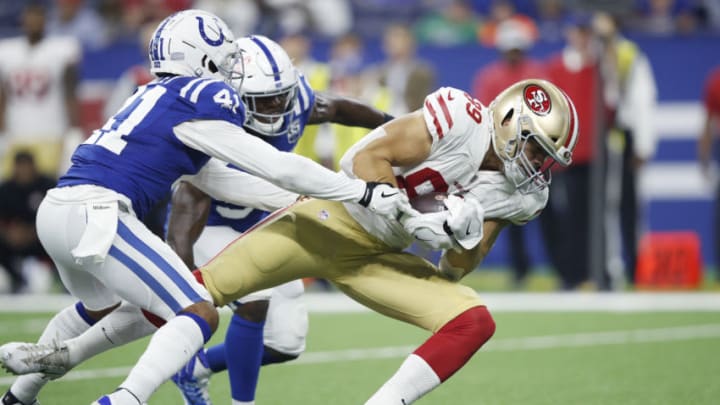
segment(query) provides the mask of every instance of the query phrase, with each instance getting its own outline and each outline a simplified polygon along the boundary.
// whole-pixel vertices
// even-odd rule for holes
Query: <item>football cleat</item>
[[[37,344],[31,343],[11,342],[0,347],[0,362],[3,368],[12,374],[21,375],[33,373],[42,373],[51,379],[55,379],[60,377],[66,373],[71,367],[69,365],[69,353],[66,345],[55,342],[48,344]]]
[[[202,348],[181,370],[172,377],[172,380],[180,390],[186,405],[212,405],[209,393],[209,382],[212,371],[209,367],[205,352]]]
[[[2,397],[0,404],[5,405],[40,405],[36,398],[33,401],[26,403],[21,402],[9,389]]]

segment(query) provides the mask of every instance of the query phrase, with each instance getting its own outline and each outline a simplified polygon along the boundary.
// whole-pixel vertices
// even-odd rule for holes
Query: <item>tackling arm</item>
[[[338,123],[342,125],[369,128],[375,128],[391,120],[393,117],[377,109],[353,99],[326,93],[316,93],[312,111],[307,124],[318,124],[328,122]]]
[[[209,196],[199,189],[187,182],[181,181],[172,196],[172,207],[169,216],[167,234],[167,242],[171,247],[181,258],[190,269],[195,268],[193,252],[193,246],[199,237],[206,223],[210,209],[211,200]]]

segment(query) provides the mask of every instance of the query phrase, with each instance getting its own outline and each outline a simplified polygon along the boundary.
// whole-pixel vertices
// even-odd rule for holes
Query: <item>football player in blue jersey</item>
[[[167,321],[153,336],[146,350],[117,390],[98,399],[97,404],[143,404],[161,384],[179,370],[202,346],[217,328],[218,316],[209,294],[193,277],[187,266],[172,249],[143,225],[142,218],[181,176],[196,174],[213,156],[288,190],[325,199],[360,203],[374,212],[394,218],[410,208],[404,193],[386,183],[368,182],[330,171],[309,160],[294,154],[280,151],[244,130],[245,106],[231,81],[243,78],[237,62],[242,60],[232,33],[224,22],[213,14],[198,10],[184,10],[163,20],[155,32],[149,48],[151,70],[158,79],[138,89],[103,127],[95,131],[73,154],[71,167],[40,204],[36,221],[39,239],[54,261],[64,285],[80,301],[58,313],[49,323],[36,344],[10,342],[0,347],[0,363],[13,373],[44,372],[19,378],[5,395],[4,404],[31,404],[36,402],[35,393],[48,377],[58,377],[66,370],[55,366],[67,363],[68,351],[59,346],[59,342],[81,334],[93,324],[118,308],[123,301],[153,313]],[[128,326],[121,325],[108,332],[107,340],[126,333]]]
[[[232,305],[234,313],[227,330],[225,342],[201,352],[172,379],[181,390],[187,405],[209,405],[208,381],[211,373],[228,369],[233,402],[253,403],[261,365],[283,362],[296,358],[304,351],[307,328],[307,311],[299,299],[304,289],[302,280],[295,280],[274,288],[255,292],[237,301]],[[293,151],[307,124],[330,122],[373,129],[390,120],[390,116],[376,109],[353,100],[324,93],[315,93],[303,75],[294,67],[290,58],[279,44],[263,36],[252,36],[236,40],[244,58],[244,76],[240,94],[249,114],[244,128],[282,151]],[[181,182],[173,195],[167,231],[167,241],[190,268],[205,263],[249,228],[268,215],[268,211],[237,205],[214,199],[188,182]],[[265,198],[281,207],[294,199],[283,195],[276,198]],[[245,189],[245,193],[256,194],[254,189]]]

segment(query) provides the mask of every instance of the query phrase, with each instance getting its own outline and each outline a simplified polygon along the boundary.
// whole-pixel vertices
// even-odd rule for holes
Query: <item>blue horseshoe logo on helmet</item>
[[[201,16],[196,16],[199,26],[199,31],[200,35],[206,43],[212,46],[220,46],[224,42],[225,38],[223,33],[219,26],[217,26],[217,30],[219,33],[219,38],[215,40],[210,39],[205,32],[205,27],[204,20]]]

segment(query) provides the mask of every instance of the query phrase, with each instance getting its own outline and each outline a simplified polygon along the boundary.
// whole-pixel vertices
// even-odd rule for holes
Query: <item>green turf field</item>
[[[527,312],[495,313],[498,329],[491,342],[449,381],[418,402],[426,404],[719,404],[720,395],[720,312],[649,313],[609,313],[587,312],[557,313]],[[307,352],[297,362],[266,367],[262,372],[257,398],[257,404],[362,404],[394,371],[408,352],[426,338],[425,333],[412,327],[367,312],[336,314],[312,314]],[[59,380],[48,385],[39,398],[43,405],[66,404],[88,404],[102,393],[111,391],[122,379],[144,346],[144,341],[96,358]],[[11,314],[0,314],[0,341],[33,340],[37,336],[48,316],[44,314]],[[217,404],[229,404],[229,389],[223,373],[212,379],[212,394]],[[180,397],[171,384],[165,384],[154,396],[150,404],[182,404]],[[8,374],[0,374],[0,388],[5,390],[12,380]]]

